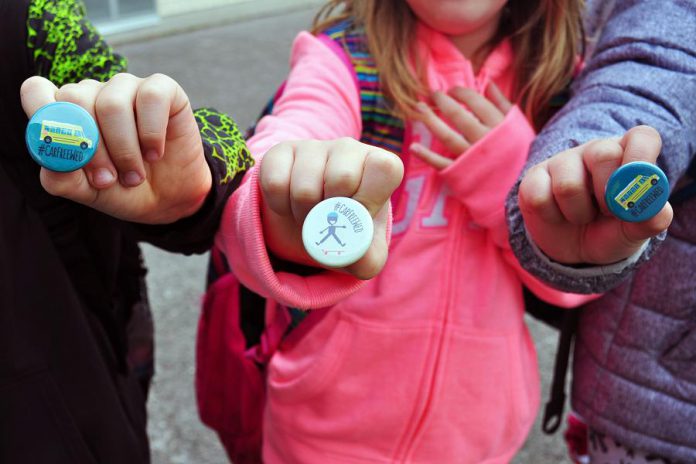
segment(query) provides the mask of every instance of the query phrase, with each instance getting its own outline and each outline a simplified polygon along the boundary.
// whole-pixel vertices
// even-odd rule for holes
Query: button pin
[[[60,172],[70,172],[81,168],[89,162],[96,151],[99,140],[99,134],[95,121],[88,112],[78,105],[66,102],[54,102],[42,107],[33,115],[28,124],[25,135],[25,140],[30,154],[37,163],[49,170]]]
[[[350,198],[342,197],[334,197],[322,201],[313,207],[303,223],[302,236],[304,246],[309,255],[316,261],[324,266],[338,268],[347,266],[357,261],[364,256],[372,241],[374,229],[373,221],[367,209],[360,203]]]
[[[669,197],[669,184],[664,172],[654,164],[639,161],[625,164],[615,171],[608,180],[605,193],[605,199],[608,209],[619,219],[629,222],[640,222],[650,219],[662,210]]]

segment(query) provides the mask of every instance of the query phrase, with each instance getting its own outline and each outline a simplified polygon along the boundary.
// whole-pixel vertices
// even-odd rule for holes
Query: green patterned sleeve
[[[213,170],[218,172],[217,178],[220,184],[230,183],[252,166],[254,162],[243,137],[235,122],[228,116],[213,109],[207,108],[202,108],[193,112],[199,127],[207,158],[214,164]]]
[[[86,17],[84,4],[79,0],[32,0],[29,6],[27,21],[27,46],[34,59],[37,74],[50,80],[57,86],[86,79],[105,81],[115,74],[127,71],[127,60],[115,53],[102,38]]]

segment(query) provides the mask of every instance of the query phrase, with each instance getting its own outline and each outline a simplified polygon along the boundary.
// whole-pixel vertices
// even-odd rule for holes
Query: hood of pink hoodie
[[[491,51],[482,64],[477,74],[475,73],[472,64],[456,47],[449,37],[420,22],[417,26],[416,33],[417,38],[416,49],[422,63],[426,63],[426,74],[428,83],[431,90],[439,90],[445,92],[453,85],[457,85],[475,89],[478,93],[483,93],[491,80],[497,84],[504,94],[509,97],[512,90],[513,74],[510,69],[513,62],[513,53],[509,39],[504,39]]]

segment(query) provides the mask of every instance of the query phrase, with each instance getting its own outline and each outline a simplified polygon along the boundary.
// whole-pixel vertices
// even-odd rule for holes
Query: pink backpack
[[[216,431],[231,461],[237,464],[261,463],[262,422],[265,399],[265,366],[281,343],[288,348],[298,341],[324,314],[325,310],[315,310],[305,317],[301,327],[288,334],[293,318],[291,310],[265,299],[265,312],[258,307],[261,299],[240,285],[233,273],[227,271],[222,253],[214,248],[211,253],[211,270],[216,277],[204,295],[202,313],[199,321],[196,351],[196,376],[195,383],[198,407],[202,422]],[[256,310],[257,314],[270,316],[271,320],[266,322],[244,316],[244,311]],[[258,298],[257,305],[247,303],[253,298]]]
[[[196,352],[196,376],[195,383],[198,407],[202,422],[216,431],[232,462],[241,464],[261,462],[260,452],[262,436],[262,417],[264,401],[264,375],[263,366],[276,348],[287,326],[287,322],[279,317],[266,331],[261,344],[248,348],[240,324],[240,286],[233,273],[227,272],[212,283],[204,296],[202,312],[199,322]],[[211,256],[212,264],[220,270],[224,258],[218,250],[214,249]]]

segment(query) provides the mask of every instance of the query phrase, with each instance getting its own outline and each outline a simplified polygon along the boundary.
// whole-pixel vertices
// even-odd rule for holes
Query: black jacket
[[[90,209],[47,194],[39,184],[39,169],[26,152],[23,135],[28,121],[21,108],[19,91],[22,81],[36,73],[52,79],[57,85],[86,78],[104,79],[125,69],[125,60],[113,53],[84,18],[83,6],[75,0],[0,0],[0,62],[3,70],[0,79],[0,285],[0,463],[69,464],[93,463],[136,464],[149,462],[146,422],[145,394],[127,361],[128,344],[126,330],[133,306],[142,296],[143,271],[137,241],[143,239],[172,251],[190,253],[208,250],[226,200],[252,161],[233,122],[209,109],[198,113],[206,156],[214,178],[213,189],[199,213],[169,226],[142,226],[121,222]]]

